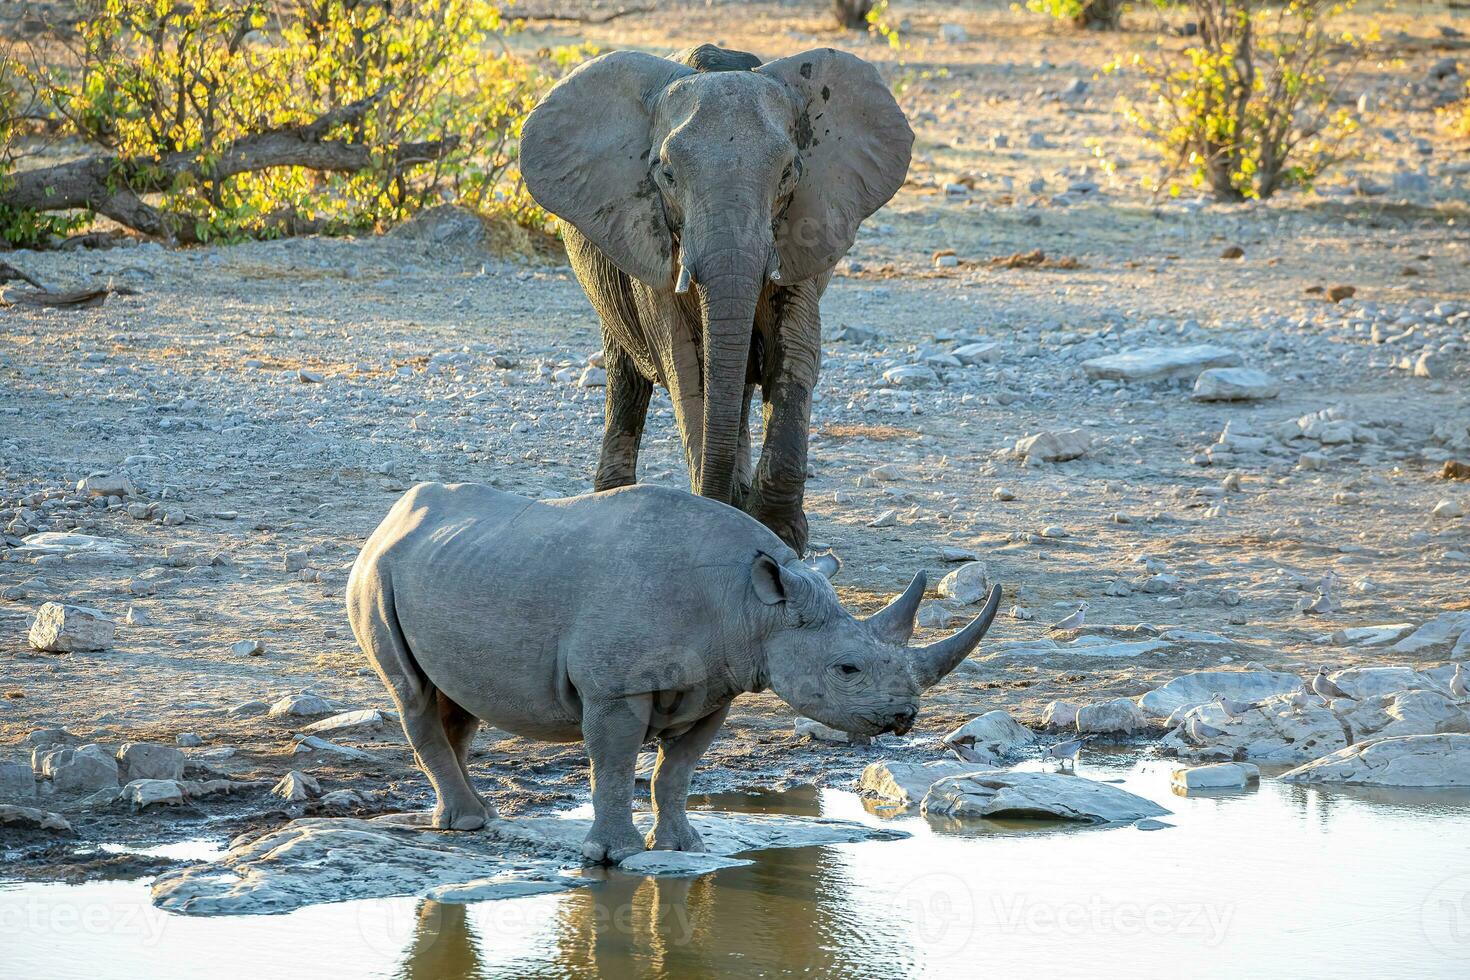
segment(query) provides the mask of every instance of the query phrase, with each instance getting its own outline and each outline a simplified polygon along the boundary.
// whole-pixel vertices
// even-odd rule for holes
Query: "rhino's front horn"
[[[927,575],[921,570],[915,576],[906,590],[878,612],[867,618],[866,622],[876,638],[882,642],[895,645],[905,645],[913,634],[915,616],[927,586]]]
[[[987,632],[998,610],[1001,598],[1001,588],[997,584],[991,591],[987,603],[979,616],[962,629],[948,637],[927,646],[915,649],[912,654],[911,668],[915,681],[923,688],[928,688],[958,666],[978,644]]]

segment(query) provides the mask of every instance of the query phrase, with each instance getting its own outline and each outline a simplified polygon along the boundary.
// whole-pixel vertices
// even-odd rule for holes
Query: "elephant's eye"
[[[789,163],[785,168],[782,175],[782,183],[786,183],[791,180],[793,172],[792,166]]]
[[[672,168],[666,165],[662,169],[662,175],[666,182],[672,185],[675,181],[674,173]]]
[[[837,668],[843,675],[852,675],[860,672],[860,668],[853,664],[848,663],[838,664]]]

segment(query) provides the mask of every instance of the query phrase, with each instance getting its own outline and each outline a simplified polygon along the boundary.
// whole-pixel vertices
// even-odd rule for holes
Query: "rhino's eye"
[[[838,671],[845,675],[852,675],[860,672],[860,668],[854,664],[848,663],[838,664],[837,667]]]

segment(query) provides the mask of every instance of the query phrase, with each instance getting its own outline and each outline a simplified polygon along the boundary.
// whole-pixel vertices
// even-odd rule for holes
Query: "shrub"
[[[78,207],[102,213],[143,232],[188,241],[371,227],[400,219],[425,204],[454,200],[472,207],[503,211],[533,225],[545,220],[519,188],[514,149],[521,121],[544,86],[580,52],[552,52],[537,65],[511,56],[503,40],[514,27],[492,3],[475,0],[92,0],[76,28],[69,62],[60,69],[32,64],[27,72],[70,134],[101,154],[52,173],[12,174],[12,187],[0,192],[0,202],[35,208]],[[37,196],[46,181],[50,199]]]
[[[1177,195],[1183,186],[1208,186],[1219,200],[1267,198],[1285,186],[1309,186],[1327,169],[1344,158],[1347,143],[1358,127],[1349,110],[1332,106],[1349,67],[1329,67],[1338,46],[1359,60],[1369,39],[1331,33],[1329,25],[1347,6],[1327,0],[1292,0],[1271,6],[1261,0],[1191,0],[1199,31],[1195,43],[1158,61],[1132,60],[1147,78],[1150,104],[1124,104],[1124,112],[1163,153],[1166,169],[1155,187]]]
[[[1123,0],[1027,0],[1026,7],[1031,11],[1069,22],[1082,29],[1101,30],[1112,30],[1118,27],[1123,10]]]

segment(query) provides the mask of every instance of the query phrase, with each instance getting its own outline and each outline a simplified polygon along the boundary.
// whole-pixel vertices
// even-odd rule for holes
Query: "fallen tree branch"
[[[227,145],[211,166],[199,161],[197,152],[177,152],[153,159],[124,159],[110,154],[12,174],[9,186],[0,192],[0,206],[35,211],[90,209],[144,234],[187,243],[198,241],[192,226],[175,220],[142,200],[138,195],[168,190],[182,176],[218,181],[243,173],[288,166],[320,171],[353,173],[374,165],[373,149],[366,144],[324,139],[326,133],[359,119],[379,100],[376,96],[335,109],[309,123],[252,134]],[[457,136],[446,139],[399,145],[390,151],[389,175],[395,175],[417,165],[438,160],[458,146]]]
[[[514,19],[528,21],[563,21],[594,25],[602,25],[627,15],[653,12],[657,8],[653,5],[637,7],[625,7],[604,15],[572,14],[565,14],[549,12],[523,12],[514,14]]]

